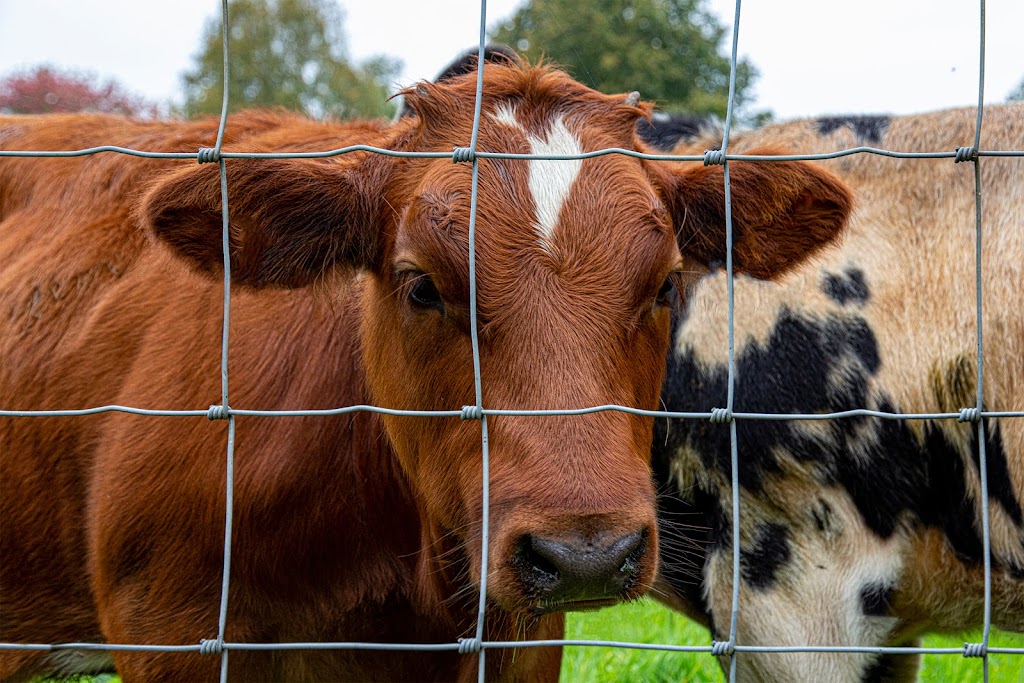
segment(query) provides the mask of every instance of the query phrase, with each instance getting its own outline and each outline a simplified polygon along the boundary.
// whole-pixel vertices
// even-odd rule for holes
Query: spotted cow
[[[746,645],[891,646],[914,645],[925,632],[959,632],[982,623],[983,567],[979,466],[979,423],[946,419],[894,420],[862,416],[823,421],[738,420],[741,578],[737,643]],[[853,189],[856,203],[842,242],[773,283],[741,275],[735,279],[735,411],[753,413],[828,413],[863,408],[890,413],[955,413],[976,405],[975,224],[974,165],[948,159],[906,160],[861,154],[824,163]],[[653,461],[660,489],[663,599],[710,626],[716,639],[729,638],[733,566],[729,426],[690,420],[657,421]],[[1024,410],[1024,159],[983,157],[980,162],[982,195],[985,411]],[[768,142],[808,154],[866,146],[902,151],[947,151],[973,143],[976,109],[898,117],[836,117],[774,125],[733,136],[729,152],[740,153]],[[1003,629],[1024,631],[1024,418],[984,420],[991,516],[993,623]],[[662,396],[663,408],[674,411],[706,411],[727,406],[727,276],[719,266],[695,284],[677,321]],[[740,681],[835,681],[912,680],[919,662],[915,656],[834,653],[738,654]],[[984,149],[1024,150],[1024,104],[986,107],[982,139]],[[718,136],[687,135],[674,147],[677,153],[698,153],[721,142]]]
[[[471,332],[469,252],[472,166],[452,163],[452,149],[470,142],[476,93],[475,74],[405,91],[415,114],[395,122],[315,122],[284,113],[249,112],[229,117],[224,150],[310,152],[363,143],[398,152],[428,151],[447,158],[415,158],[359,152],[323,159],[226,159],[231,273],[230,406],[234,409],[321,409],[370,404],[392,409],[452,411],[475,404]],[[478,656],[452,650],[456,637],[473,637],[481,572],[481,424],[475,420],[359,412],[298,417],[236,416],[233,561],[225,635],[230,677],[239,680],[475,680]],[[0,158],[0,407],[16,412],[121,405],[160,409],[194,409],[218,401],[223,280],[219,165],[102,154],[83,158]],[[580,160],[480,159],[476,236],[476,304],[485,408],[558,409],[610,404],[656,409],[669,341],[671,292],[693,271],[723,257],[723,169],[610,155]],[[85,417],[0,417],[0,642],[192,645],[218,638],[228,429],[223,421],[109,412]],[[490,508],[486,640],[559,638],[567,610],[596,608],[647,593],[655,578],[659,546],[650,460],[653,419],[611,410],[583,416],[489,417]],[[478,146],[489,151],[572,155],[607,147],[645,150],[634,129],[651,108],[633,95],[603,96],[552,68],[506,63],[486,68]],[[848,214],[850,193],[832,174],[807,163],[735,167],[739,267],[765,277],[781,274],[838,236]],[[71,150],[103,145],[192,153],[216,136],[217,120],[157,122],[93,115],[0,118],[0,147],[9,150]],[[0,649],[0,680],[117,669],[125,681],[216,680],[219,658],[184,652]],[[559,672],[560,648],[492,650],[486,661],[489,680],[554,680]],[[337,649],[231,650],[232,644],[287,642],[443,643],[450,649],[430,652]]]

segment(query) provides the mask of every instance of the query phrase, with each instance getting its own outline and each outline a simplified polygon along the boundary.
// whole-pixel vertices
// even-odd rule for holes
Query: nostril
[[[520,541],[514,561],[523,577],[532,588],[541,589],[556,585],[561,577],[558,567],[558,555],[550,545],[532,535],[525,535]]]
[[[642,561],[648,544],[645,531],[639,530],[610,541],[603,535],[579,537],[568,539],[555,539],[534,535],[524,535],[519,541],[513,562],[528,593],[548,601],[568,602],[617,598],[636,585],[642,570]]]
[[[640,564],[647,547],[647,542],[646,533],[638,531],[622,540],[620,550],[621,562],[619,568],[619,572],[633,580],[639,575],[641,568]]]

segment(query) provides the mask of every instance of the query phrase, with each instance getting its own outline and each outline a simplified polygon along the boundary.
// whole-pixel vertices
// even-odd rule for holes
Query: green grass
[[[710,655],[598,647],[565,647],[560,680],[564,682],[679,682],[722,681],[719,665]],[[625,604],[595,612],[569,614],[567,620],[566,639],[590,639],[683,645],[710,645],[708,631],[682,616],[646,599],[635,603]]]
[[[599,647],[565,647],[560,680],[565,683],[662,682],[720,683],[724,680],[718,665],[709,654],[680,653]],[[568,615],[566,638],[625,641],[682,645],[709,645],[709,636],[705,629],[649,600],[645,600],[590,613]],[[923,658],[920,680],[927,683],[958,683],[982,680],[981,659],[966,659],[960,655],[928,655]],[[1024,683],[1024,655],[989,655],[990,683]],[[965,641],[980,642],[980,633],[970,633],[960,637],[932,636],[925,639],[925,647],[962,648]],[[1024,635],[992,631],[990,646],[1024,647]]]

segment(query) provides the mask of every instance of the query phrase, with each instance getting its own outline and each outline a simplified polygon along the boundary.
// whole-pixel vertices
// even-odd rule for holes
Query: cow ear
[[[733,162],[729,163],[733,227],[733,262],[735,271],[766,279],[778,277],[836,239],[844,227],[853,203],[852,193],[840,179],[817,165],[804,162]],[[667,200],[675,225],[681,251],[706,264],[725,263],[726,236],[724,170],[722,166],[700,166],[680,163],[669,170]],[[750,150],[750,154],[777,155],[777,149]]]
[[[336,267],[370,268],[377,262],[383,241],[378,211],[385,181],[381,161],[368,158],[346,165],[336,161],[285,159],[231,159],[226,161],[232,282],[251,287],[302,287]],[[181,170],[159,180],[144,197],[138,213],[142,224],[200,273],[220,279],[223,269],[221,190],[219,164],[206,164]]]

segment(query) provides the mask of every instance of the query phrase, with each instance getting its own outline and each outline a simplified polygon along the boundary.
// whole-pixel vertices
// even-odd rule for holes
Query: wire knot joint
[[[734,644],[730,641],[716,641],[712,640],[711,652],[713,656],[730,656],[735,653]]]
[[[231,413],[229,406],[223,405],[211,405],[208,410],[207,417],[210,421],[228,419]]]
[[[472,148],[464,147],[453,147],[452,159],[453,163],[468,162],[474,161],[476,157],[476,153]]]
[[[474,405],[467,405],[462,407],[461,412],[460,419],[465,420],[481,420],[483,417],[483,411],[482,407]]]
[[[221,161],[221,154],[219,150],[215,148],[199,148],[197,155],[197,161],[199,164],[210,163],[215,163]]]
[[[221,654],[224,648],[224,644],[222,640],[218,639],[202,639],[200,642],[200,646],[199,653],[203,655],[212,655]]]
[[[955,156],[954,163],[959,163],[969,161],[976,161],[978,157],[977,150],[972,146],[967,147],[957,147],[955,151]]]
[[[733,415],[731,410],[727,408],[712,408],[711,412],[710,421],[716,424],[725,424],[733,421]]]
[[[971,408],[964,408],[960,410],[958,421],[962,423],[965,422],[978,422],[981,418],[981,410],[975,406]]]
[[[725,161],[725,154],[720,150],[714,149],[716,150],[705,150],[703,161],[704,166],[717,165],[724,165]]]
[[[963,655],[965,658],[980,657],[985,657],[987,653],[987,646],[984,642],[980,643],[966,643],[965,641]]]
[[[482,644],[480,640],[474,637],[475,638],[458,638],[458,650],[459,654],[466,654],[479,653],[482,648]]]

